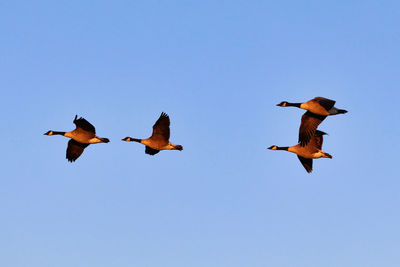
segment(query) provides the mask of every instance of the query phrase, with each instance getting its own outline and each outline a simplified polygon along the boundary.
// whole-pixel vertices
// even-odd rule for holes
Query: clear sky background
[[[6,1],[0,2],[0,75],[2,127],[1,135],[0,224],[0,266],[29,267],[228,266],[400,266],[400,260],[400,181],[398,171],[400,52],[400,5],[398,1]],[[307,174],[295,155],[287,152],[266,150],[271,145],[288,146],[296,144],[302,110],[274,106],[281,101],[301,102],[320,95],[336,100],[336,107],[349,110],[347,114],[327,118],[319,127],[327,133],[323,147],[334,159],[315,159],[313,174]],[[61,136],[43,136],[47,130],[68,131],[74,129],[73,120],[76,113],[95,125],[99,136],[110,138],[111,143],[91,145],[74,164],[64,158],[68,139]],[[183,151],[162,151],[153,157],[145,154],[143,144],[121,142],[124,136],[143,138],[151,136],[152,126],[163,110],[171,117],[171,141],[184,147]]]

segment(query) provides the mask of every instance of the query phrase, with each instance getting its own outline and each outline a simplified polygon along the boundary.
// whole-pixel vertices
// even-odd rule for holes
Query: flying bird
[[[299,132],[299,136],[298,141],[301,146],[306,146],[307,144],[314,135],[315,132],[319,125],[327,116],[347,113],[347,110],[341,109],[334,107],[336,101],[321,97],[315,97],[315,98],[306,102],[300,103],[290,103],[286,101],[283,101],[276,106],[287,107],[292,106],[307,110],[302,116],[301,121]]]
[[[77,119],[77,114],[73,122],[77,126],[74,130],[67,132],[56,131],[50,130],[43,134],[48,136],[57,135],[62,135],[72,139],[68,142],[68,146],[66,152],[66,157],[69,162],[74,162],[82,154],[84,150],[89,144],[102,143],[108,143],[110,139],[96,136],[95,127],[85,119],[81,117],[81,118]]]
[[[129,137],[122,139],[123,141],[130,142],[137,142],[145,145],[145,153],[151,155],[155,155],[161,150],[179,150],[180,152],[184,148],[180,145],[176,145],[169,142],[170,134],[170,121],[169,117],[166,113],[162,112],[159,118],[153,126],[152,136],[146,139],[140,139]]]
[[[311,138],[309,142],[306,146],[302,146],[299,144],[289,147],[279,147],[275,145],[269,147],[268,149],[275,150],[285,150],[296,154],[298,158],[308,173],[312,172],[313,159],[322,158],[332,158],[332,156],[326,152],[322,151],[323,137],[326,133],[318,130],[316,130],[313,137]]]

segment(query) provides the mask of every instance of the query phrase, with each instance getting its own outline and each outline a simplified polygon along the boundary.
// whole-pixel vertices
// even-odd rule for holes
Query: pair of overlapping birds
[[[299,144],[289,147],[279,147],[274,145],[268,148],[272,150],[284,150],[295,153],[308,173],[312,171],[312,159],[321,157],[332,158],[332,156],[322,150],[323,136],[324,132],[317,130],[319,124],[328,116],[346,113],[346,110],[338,109],[334,107],[335,101],[321,97],[317,97],[309,101],[301,103],[291,103],[284,101],[276,106],[287,107],[294,106],[308,111],[302,116],[299,134]],[[77,127],[73,130],[68,132],[56,131],[50,130],[43,135],[61,135],[70,138],[66,153],[66,157],[70,162],[74,162],[83,152],[88,145],[98,143],[108,143],[110,139],[97,136],[94,126],[82,117],[78,119],[77,114],[73,122]],[[153,127],[152,136],[146,139],[140,139],[128,137],[121,140],[128,142],[137,142],[145,145],[145,153],[151,155],[155,155],[161,150],[183,150],[183,146],[173,144],[169,141],[170,135],[170,121],[169,116],[163,111]]]
[[[332,158],[332,156],[322,150],[323,137],[326,133],[317,129],[319,125],[327,116],[347,113],[348,111],[334,107],[336,101],[321,97],[315,97],[314,99],[301,103],[291,103],[284,101],[276,105],[283,107],[295,107],[307,110],[302,116],[299,132],[298,144],[290,147],[279,147],[275,145],[267,148],[273,150],[285,150],[296,154],[301,163],[308,173],[312,172],[313,159],[322,158]]]

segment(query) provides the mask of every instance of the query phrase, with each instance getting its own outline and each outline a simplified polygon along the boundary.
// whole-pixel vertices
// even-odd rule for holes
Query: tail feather
[[[107,138],[99,138],[102,142],[107,143],[111,141]]]
[[[175,149],[181,151],[183,150],[183,147],[180,145],[175,145]]]

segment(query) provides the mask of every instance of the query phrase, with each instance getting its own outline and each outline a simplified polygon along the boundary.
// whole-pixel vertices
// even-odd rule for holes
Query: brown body
[[[279,147],[275,145],[267,148],[273,150],[285,150],[296,154],[307,172],[312,172],[312,163],[313,163],[312,159],[323,158],[332,158],[332,156],[322,150],[323,138],[324,132],[317,130],[314,135],[306,146],[302,146],[299,144],[289,147]]]
[[[155,155],[161,150],[183,150],[183,147],[180,145],[176,145],[169,142],[170,134],[170,121],[169,117],[166,113],[162,112],[159,118],[153,126],[152,136],[146,139],[140,139],[129,137],[122,139],[123,141],[132,142],[138,142],[146,146],[145,153],[151,155]]]

